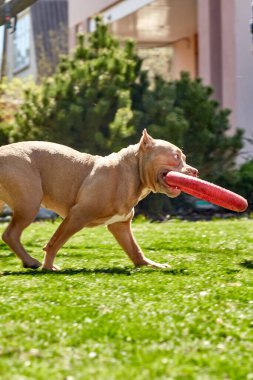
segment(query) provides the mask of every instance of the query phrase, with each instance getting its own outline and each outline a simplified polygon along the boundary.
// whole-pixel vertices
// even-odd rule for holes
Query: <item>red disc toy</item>
[[[172,171],[167,174],[165,178],[168,185],[177,187],[184,192],[196,197],[210,202],[227,209],[238,212],[242,212],[246,210],[248,206],[247,200],[241,196],[231,191],[204,180],[177,172]]]

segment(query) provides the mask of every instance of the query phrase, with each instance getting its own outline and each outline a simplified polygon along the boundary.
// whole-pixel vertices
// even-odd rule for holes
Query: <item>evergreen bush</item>
[[[17,115],[13,136],[13,140],[33,140],[37,139],[48,140],[68,145],[85,152],[105,154],[121,148],[129,137],[135,133],[131,121],[133,116],[131,100],[131,86],[137,79],[136,66],[138,62],[134,50],[134,44],[129,40],[122,49],[119,45],[119,41],[110,34],[107,28],[98,17],[96,31],[90,35],[86,45],[83,35],[79,36],[78,46],[72,57],[63,57],[55,74],[43,82],[38,91],[27,91],[25,101]]]

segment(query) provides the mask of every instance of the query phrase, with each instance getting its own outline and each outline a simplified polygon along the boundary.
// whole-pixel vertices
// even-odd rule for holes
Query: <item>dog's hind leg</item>
[[[21,181],[17,181],[14,186],[9,189],[5,194],[5,199],[8,199],[8,202],[13,212],[12,220],[4,232],[2,236],[3,241],[7,244],[20,260],[25,268],[29,268],[36,269],[41,266],[40,262],[29,255],[21,243],[21,235],[25,228],[29,226],[33,221],[36,215],[39,210],[41,201],[43,194],[41,186],[39,182],[35,183],[35,181],[29,183],[29,181],[26,186],[21,185]]]
[[[71,209],[66,217],[55,232],[48,243],[44,248],[45,254],[43,265],[43,269],[50,270],[58,270],[57,266],[54,266],[53,263],[56,255],[58,251],[67,240],[74,234],[79,231],[84,227],[87,222],[85,216],[84,209],[77,204],[71,208]]]
[[[23,209],[14,209],[12,220],[2,236],[3,241],[6,243],[22,262],[24,268],[29,268],[36,269],[41,266],[41,263],[37,260],[30,256],[24,248],[20,240],[22,232],[27,226],[31,224],[35,217],[39,209],[39,206],[35,208],[27,210]]]

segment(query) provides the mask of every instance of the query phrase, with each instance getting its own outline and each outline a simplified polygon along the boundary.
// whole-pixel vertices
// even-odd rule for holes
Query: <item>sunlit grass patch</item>
[[[75,235],[59,252],[56,261],[63,269],[58,273],[44,273],[40,271],[24,270],[2,242],[0,246],[0,378],[4,380],[39,379],[118,379],[247,379],[253,379],[253,364],[252,359],[253,343],[253,221],[238,220],[191,223],[174,221],[160,224],[136,221],[133,225],[135,236],[148,257],[159,262],[168,262],[173,268],[165,270],[154,270],[150,268],[135,269],[105,228],[87,229]],[[55,230],[58,222],[53,223],[34,223],[24,234],[23,241],[29,251],[39,260],[43,257],[42,248]]]

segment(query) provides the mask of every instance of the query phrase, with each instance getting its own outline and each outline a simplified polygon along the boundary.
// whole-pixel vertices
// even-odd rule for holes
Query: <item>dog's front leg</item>
[[[167,264],[160,264],[146,258],[144,254],[134,238],[131,227],[131,220],[126,222],[122,222],[114,223],[108,226],[108,229],[113,235],[119,244],[127,254],[130,259],[131,259],[135,266],[151,266],[155,268],[166,268],[171,267]]]

